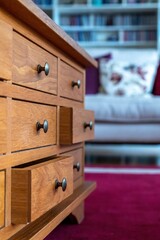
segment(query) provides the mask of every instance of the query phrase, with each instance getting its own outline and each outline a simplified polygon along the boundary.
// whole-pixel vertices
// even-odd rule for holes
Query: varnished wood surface
[[[84,200],[77,208],[73,210],[71,214],[70,213],[69,218],[71,222],[71,223],[75,224],[76,223],[80,224],[84,219],[85,212],[84,214],[85,209],[84,204]]]
[[[73,145],[62,147],[56,145],[52,146],[48,146],[40,148],[30,149],[24,151],[20,151],[12,153],[13,154],[0,155],[0,170],[3,169],[25,163],[29,162],[48,157],[58,155],[56,154],[64,153],[71,150],[76,149],[82,146],[82,143],[81,143]]]
[[[5,213],[4,215],[5,211],[5,173],[4,171],[0,171],[0,227],[1,229],[4,225],[5,219]]]
[[[60,63],[60,82],[59,80],[60,86],[60,96],[62,96],[67,98],[72,99],[83,102],[84,91],[83,93],[84,85],[84,77],[82,72],[80,72],[66,63],[62,61]],[[77,86],[72,87],[72,81],[76,82],[79,80],[81,81],[81,85],[79,89]]]
[[[67,153],[62,154],[62,156],[64,155],[69,156],[73,156],[74,160],[73,162],[73,166],[75,166],[77,163],[80,164],[80,168],[79,172],[76,168],[73,169],[73,173],[74,181],[80,177],[81,175],[82,177],[84,165],[83,152],[83,148],[78,148],[80,149],[73,150],[69,152],[65,152]]]
[[[28,225],[27,225],[21,230],[18,233],[11,237],[11,233],[9,238],[8,239],[9,240],[26,240],[30,239],[35,240],[43,240],[49,233],[51,231],[65,218],[75,209],[79,206],[82,202],[96,187],[96,183],[90,182],[85,182],[85,183],[75,190],[73,194],[57,206],[52,209],[42,216]]]
[[[27,223],[29,222],[30,212],[29,195],[31,195],[31,190],[30,181],[31,175],[30,177],[30,172],[26,171],[17,171],[13,169],[12,171],[11,184],[11,223],[18,223],[20,224]]]
[[[56,144],[56,107],[30,103],[29,102],[13,101],[12,104],[12,111],[11,115],[12,123],[11,133],[12,141],[12,149],[11,147],[12,152],[15,151],[43,146]],[[44,120],[48,120],[48,130],[45,134],[42,128],[38,131],[37,132],[36,126],[37,122],[40,122],[40,124],[43,124]]]
[[[77,106],[78,108],[82,108],[83,106],[84,105],[80,102],[79,102],[64,98],[60,98],[56,96],[38,91],[34,91],[33,89],[29,89],[24,87],[11,84],[9,84],[0,81],[0,96],[7,97],[7,96],[11,98],[28,101],[33,102],[42,103],[50,105],[69,106]]]
[[[60,144],[64,145],[67,144],[72,144],[84,141],[89,140],[94,138],[94,115],[93,111],[79,109],[77,108],[71,108],[61,107],[60,110]],[[84,125],[84,123],[88,123],[91,121],[93,124],[93,128],[91,129],[87,127],[85,130]]]
[[[72,113],[72,109],[70,108],[64,107],[60,107],[60,120],[59,120],[60,122],[59,127],[60,125],[59,134],[59,138],[60,144],[64,145],[67,144],[72,144],[72,118],[73,114]]]
[[[0,66],[0,79],[11,80],[12,74],[12,70],[11,72],[12,66],[12,27],[3,21],[0,20],[0,43],[1,49]]]
[[[81,109],[73,108],[73,126],[72,133],[73,131],[73,143],[77,143],[83,141],[81,142],[85,141],[90,140],[94,138],[94,112],[89,110],[84,110],[82,111]],[[93,123],[93,127],[91,130],[88,126],[85,130],[84,125],[84,123],[89,123],[90,121]]]
[[[82,220],[83,211],[80,207],[84,199],[93,189],[93,185],[83,185],[84,181],[84,158],[82,138],[76,139],[73,145],[73,138],[70,145],[59,145],[59,123],[60,117],[59,112],[60,106],[71,109],[72,132],[74,130],[73,125],[73,115],[76,108],[77,117],[84,111],[85,71],[86,66],[95,66],[98,64],[55,24],[30,0],[17,0],[13,1],[5,0],[0,1],[0,30],[1,36],[0,45],[2,56],[0,61],[2,69],[0,75],[0,103],[2,116],[0,111],[0,133],[3,138],[0,139],[0,170],[5,171],[5,199],[4,203],[5,207],[5,227],[0,230],[0,239],[24,239],[42,239],[64,219],[64,217],[74,211],[76,217]],[[58,177],[63,172],[72,173],[72,181],[70,185],[72,189],[73,194],[65,200],[60,196],[54,199],[54,211],[45,212],[52,206],[45,203],[44,197],[42,189],[46,190],[49,188],[43,188],[43,182],[47,182],[51,183],[48,178],[51,174],[41,174],[49,172],[46,167],[37,169],[32,166],[30,170],[25,169],[18,170],[26,173],[16,179],[19,184],[16,190],[11,192],[11,187],[14,183],[11,178],[11,172],[13,167],[18,165],[34,161],[38,164],[39,159],[47,158],[49,157],[54,158],[60,154],[68,156],[69,151],[76,160],[82,160],[82,167],[80,173],[73,169],[73,159],[70,168],[58,164],[54,168],[58,173]],[[25,196],[18,198],[23,201],[16,206],[12,213],[16,214],[19,208],[24,211],[23,222],[31,221],[31,223],[26,225],[22,224],[11,225],[11,198],[16,191],[23,192],[21,187],[26,184]],[[51,75],[45,76],[43,71],[39,76],[36,72],[37,61],[42,65],[48,61],[51,66]],[[37,121],[43,122],[47,117],[49,120],[49,131],[45,134],[42,129],[37,134],[35,125]],[[68,87],[72,80],[82,80],[81,88],[73,91]],[[29,205],[24,210],[24,203]],[[38,197],[43,200],[38,203]],[[73,137],[75,133],[68,135]],[[22,215],[17,222],[21,221]],[[67,164],[68,160],[64,163]]]
[[[72,169],[73,163],[73,157],[60,157],[62,158],[57,158],[37,164],[32,165],[25,167],[16,168],[12,170],[12,223],[17,224],[21,224],[33,221],[66,198],[73,193],[73,173]],[[60,183],[64,177],[67,182],[67,187],[65,191],[62,191],[62,188],[55,189],[55,182],[57,178]]]
[[[12,78],[13,78],[12,82],[32,88],[40,90],[46,92],[57,94],[57,58],[49,53],[30,41],[18,34],[18,33],[14,32],[13,35],[13,73]],[[48,62],[50,69],[49,68],[49,73],[46,77],[44,71],[38,74],[37,69],[37,65],[40,64],[43,68],[46,62],[47,64]]]

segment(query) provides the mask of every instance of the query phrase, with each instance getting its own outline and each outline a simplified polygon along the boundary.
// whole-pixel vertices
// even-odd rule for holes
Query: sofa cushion
[[[95,120],[98,122],[114,122],[119,123],[117,122],[124,123],[145,123],[160,122],[160,112],[159,108],[160,104],[160,97],[151,95],[141,96],[137,97],[115,96],[108,96],[104,94],[97,94],[93,95],[86,95],[85,100],[86,108],[94,111],[95,113]]]

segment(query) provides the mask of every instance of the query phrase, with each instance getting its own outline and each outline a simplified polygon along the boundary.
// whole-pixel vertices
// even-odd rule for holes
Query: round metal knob
[[[79,89],[81,85],[81,81],[79,80],[75,81],[72,81],[72,87],[74,88],[76,85],[78,88]]]
[[[46,132],[47,134],[48,128],[48,121],[46,120],[45,119],[42,125],[39,121],[38,123],[37,121],[36,126],[37,131],[38,131],[42,128],[45,134]]]
[[[73,164],[73,167],[75,170],[76,168],[79,173],[80,169],[80,163],[78,161],[74,166]]]
[[[88,123],[85,122],[84,124],[84,128],[85,130],[88,126],[89,127],[91,131],[93,127],[93,122],[91,121]]]
[[[62,187],[62,190],[65,191],[67,187],[67,181],[65,177],[64,179],[63,177],[62,182],[59,182],[57,178],[55,181],[55,189],[59,188],[57,187]]]
[[[46,62],[44,66],[44,67],[39,64],[37,66],[37,72],[40,73],[43,71],[44,71],[46,76],[49,74],[49,70],[50,70],[49,64]]]

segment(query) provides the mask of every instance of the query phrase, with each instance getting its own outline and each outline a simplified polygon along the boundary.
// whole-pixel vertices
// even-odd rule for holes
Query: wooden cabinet
[[[0,163],[0,239],[43,239],[65,218],[72,213],[80,223],[84,215],[84,199],[97,187],[95,182],[86,182],[84,178],[84,141],[94,137],[94,112],[84,110],[85,69],[89,66],[97,66],[96,62],[50,19],[30,0],[15,0],[13,5],[9,0],[2,0],[0,4],[0,31],[1,35],[0,44],[1,57],[0,62]]]

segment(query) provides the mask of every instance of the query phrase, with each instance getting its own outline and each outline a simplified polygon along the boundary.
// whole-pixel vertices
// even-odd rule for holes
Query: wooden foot
[[[69,215],[67,220],[71,223],[74,224],[79,224],[83,221],[84,217],[84,202],[82,202],[77,208],[73,210],[71,214]]]

